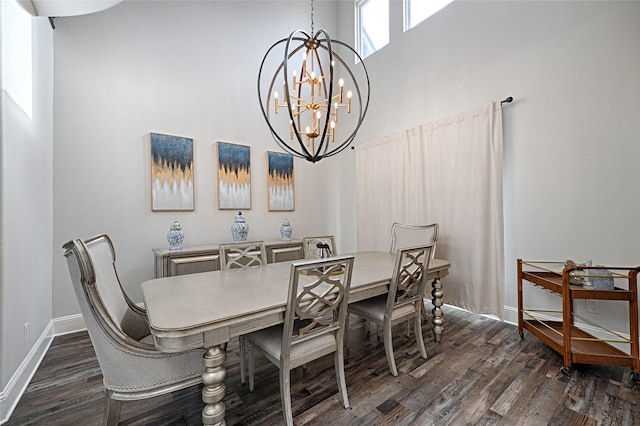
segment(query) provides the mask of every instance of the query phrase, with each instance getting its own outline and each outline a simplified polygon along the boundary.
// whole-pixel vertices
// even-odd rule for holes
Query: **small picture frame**
[[[289,154],[277,152],[267,151],[267,177],[268,211],[295,211],[295,202],[294,167],[293,156]]]
[[[184,137],[155,133],[150,133],[151,161],[151,208],[152,212],[169,211],[195,211],[195,197],[194,184],[195,186],[193,139]]]
[[[218,188],[218,209],[223,210],[246,210],[251,209],[251,165],[250,146],[243,145],[232,143],[219,141],[217,144],[217,154],[218,166],[217,170]]]

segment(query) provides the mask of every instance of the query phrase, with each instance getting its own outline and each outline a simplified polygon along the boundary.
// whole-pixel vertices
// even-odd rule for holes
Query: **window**
[[[0,26],[2,33],[1,40],[3,44],[2,49],[5,55],[4,70],[5,88],[7,93],[30,119],[32,115],[32,17],[27,13],[14,1],[0,1]]]
[[[356,3],[357,31],[356,38],[357,40],[358,52],[363,59],[389,43],[389,0],[358,0]]]
[[[454,0],[404,0],[404,30],[406,31],[412,28],[453,1]]]

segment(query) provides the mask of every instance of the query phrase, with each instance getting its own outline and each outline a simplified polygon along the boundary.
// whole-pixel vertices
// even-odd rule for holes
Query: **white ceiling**
[[[67,16],[74,16],[88,14],[101,11],[117,5],[124,0],[17,0],[18,4],[25,10],[32,15],[37,16],[58,17]]]

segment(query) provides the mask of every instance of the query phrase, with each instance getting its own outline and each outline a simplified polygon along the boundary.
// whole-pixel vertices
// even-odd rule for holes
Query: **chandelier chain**
[[[313,37],[314,33],[314,7],[313,0],[310,1],[311,11],[311,34]]]

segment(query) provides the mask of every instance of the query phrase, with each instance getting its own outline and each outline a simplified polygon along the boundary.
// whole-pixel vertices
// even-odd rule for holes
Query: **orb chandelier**
[[[324,158],[332,156],[347,148],[353,140],[363,121],[368,108],[370,87],[368,75],[362,59],[355,50],[345,43],[332,39],[326,31],[321,29],[314,33],[313,4],[311,0],[311,33],[296,29],[289,36],[274,43],[267,51],[260,66],[258,77],[258,96],[262,112],[273,137],[281,148],[291,154],[314,163]],[[339,53],[353,54],[354,64],[351,68]],[[270,79],[262,78],[266,75],[273,75]]]

